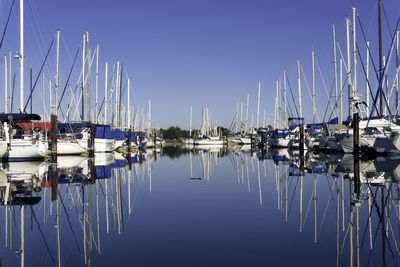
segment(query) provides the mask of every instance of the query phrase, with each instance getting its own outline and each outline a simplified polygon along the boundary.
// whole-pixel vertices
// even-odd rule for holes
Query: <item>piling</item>
[[[131,152],[131,143],[132,131],[130,128],[128,131],[127,149],[127,153],[130,154]]]
[[[354,113],[353,116],[353,151],[354,157],[358,157],[359,155],[359,119],[359,115],[358,113]]]
[[[130,170],[132,169],[131,152],[131,143],[132,131],[130,128],[128,131],[127,149],[127,157],[129,169]]]
[[[57,200],[58,196],[58,187],[57,170],[57,164],[56,162],[52,162],[50,166],[51,170],[51,200],[52,202]]]
[[[360,194],[361,184],[360,177],[359,156],[360,151],[359,140],[359,113],[354,113],[353,116],[353,146],[354,166],[354,193],[358,199]]]
[[[94,158],[90,158],[88,164],[89,162],[90,175],[91,183],[94,184],[97,178],[95,162],[95,159]]]
[[[51,114],[51,163],[57,163],[57,115],[53,114]]]

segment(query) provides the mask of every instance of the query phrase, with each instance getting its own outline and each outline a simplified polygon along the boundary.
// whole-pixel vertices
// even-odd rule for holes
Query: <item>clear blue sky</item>
[[[372,42],[371,46],[377,64],[377,0],[344,0],[332,1],[310,0],[305,1],[227,0],[209,0],[83,1],[65,1],[25,0],[25,74],[26,88],[29,88],[29,67],[33,66],[35,78],[52,39],[57,29],[61,29],[61,87],[63,87],[76,50],[79,46],[84,32],[88,29],[90,33],[91,48],[100,43],[100,87],[99,94],[103,96],[104,80],[104,61],[114,64],[118,60],[124,63],[124,67],[132,81],[134,96],[132,104],[147,107],[148,99],[152,101],[153,126],[165,127],[177,125],[187,129],[189,125],[189,108],[193,105],[193,123],[195,128],[200,125],[202,107],[208,104],[213,120],[217,120],[228,127],[235,116],[237,102],[245,102],[246,94],[250,94],[250,114],[254,114],[254,124],[256,114],[258,82],[262,83],[261,115],[263,108],[267,109],[268,121],[272,121],[276,88],[274,82],[282,76],[282,71],[286,68],[297,102],[297,59],[301,60],[308,82],[311,87],[311,51],[314,50],[328,89],[332,86],[333,79],[332,24],[336,24],[337,38],[345,54],[345,17],[351,17],[351,7],[357,7],[368,39]],[[8,31],[0,54],[4,55],[8,50],[17,51],[19,46],[19,0],[16,0]],[[400,12],[400,2],[396,0],[383,0],[392,32]],[[327,104],[327,96],[317,69],[317,99],[319,116],[321,120]],[[304,111],[306,119],[311,120],[311,101],[303,80]],[[46,75],[50,80],[55,74],[55,49],[53,49],[45,70]],[[1,1],[0,28],[4,28],[11,0]],[[17,61],[13,58],[13,74],[16,70],[15,97],[15,106],[19,106]],[[77,81],[81,65],[80,54],[70,82],[73,87]],[[4,99],[4,69],[3,62],[0,66],[0,98]],[[35,94],[35,111],[41,113],[42,106],[39,94]],[[385,46],[384,53],[387,54],[389,33],[385,22],[384,27]],[[360,90],[364,91],[365,85],[359,68]],[[364,47],[361,33],[358,27],[358,42]],[[0,107],[4,109],[3,100]]]

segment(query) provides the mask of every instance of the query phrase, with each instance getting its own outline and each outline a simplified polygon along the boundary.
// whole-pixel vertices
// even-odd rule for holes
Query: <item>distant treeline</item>
[[[182,139],[193,137],[200,134],[200,130],[194,129],[196,130],[192,130],[192,136],[189,136],[189,130],[184,130],[182,129],[178,126],[172,126],[167,129],[160,129],[160,135],[167,139],[171,140]],[[228,136],[232,133],[226,128],[222,127],[218,127],[218,133],[222,136]]]

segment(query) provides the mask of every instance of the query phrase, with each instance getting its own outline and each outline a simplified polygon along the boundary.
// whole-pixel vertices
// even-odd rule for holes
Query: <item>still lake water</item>
[[[397,266],[400,259],[400,243],[398,167],[400,160],[395,158],[360,162],[361,178],[358,184],[354,179],[352,158],[348,156],[306,155],[305,173],[300,173],[296,156],[288,150],[272,151],[262,154],[243,148],[228,149],[224,148],[185,149],[174,147],[167,147],[159,151],[148,151],[141,156],[133,155],[131,169],[123,156],[119,154],[97,155],[94,163],[85,157],[60,157],[56,170],[44,162],[16,163],[3,164],[0,173],[0,191],[1,197],[0,224],[1,266],[246,266]],[[9,194],[9,203],[3,202]],[[7,190],[7,181],[11,181]]]

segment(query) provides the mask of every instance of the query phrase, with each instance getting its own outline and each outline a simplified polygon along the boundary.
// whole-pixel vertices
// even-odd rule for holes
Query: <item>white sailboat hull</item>
[[[201,140],[195,140],[194,144],[197,145],[223,145],[223,140],[204,139],[199,139]]]
[[[115,142],[113,139],[109,139],[95,138],[95,152],[101,153],[104,152],[112,152],[114,149]]]
[[[86,139],[72,140],[64,139],[61,139],[57,140],[57,154],[60,155],[77,155],[81,154],[89,152],[88,151],[88,140]]]
[[[10,149],[8,153],[8,159],[13,160],[34,159],[38,159],[43,158],[46,154],[48,150],[48,143],[43,141],[22,140],[14,139],[12,141],[11,139]]]

